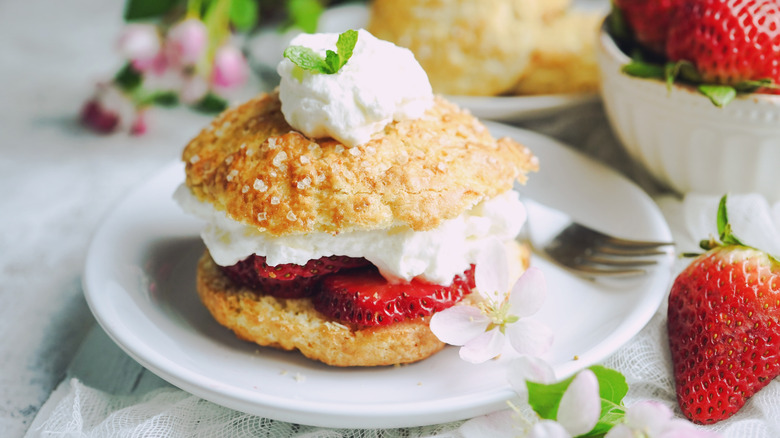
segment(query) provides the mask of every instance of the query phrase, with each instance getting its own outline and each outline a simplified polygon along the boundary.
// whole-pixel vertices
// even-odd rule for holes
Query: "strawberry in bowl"
[[[763,0],[687,0],[650,2],[639,0],[617,0],[600,33],[598,55],[601,74],[601,93],[609,122],[621,142],[632,157],[643,165],[663,185],[680,194],[691,192],[712,194],[758,192],[772,200],[780,200],[780,185],[776,184],[772,163],[780,162],[780,99],[777,95],[778,70],[776,53],[780,44],[780,2]],[[644,28],[654,28],[653,34],[642,33]]]

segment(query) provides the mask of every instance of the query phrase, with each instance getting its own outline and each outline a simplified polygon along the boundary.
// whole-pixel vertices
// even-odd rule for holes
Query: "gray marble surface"
[[[53,1],[37,0],[7,0],[0,3],[0,42],[4,60],[0,65],[0,79],[4,85],[0,102],[0,315],[0,435],[7,437],[22,436],[51,392],[68,374],[76,376],[85,384],[117,394],[138,391],[163,384],[114,345],[96,324],[82,295],[81,276],[90,239],[101,219],[122,195],[170,161],[177,159],[183,146],[208,119],[182,110],[160,110],[153,113],[149,134],[136,138],[121,134],[101,137],[86,131],[76,124],[78,110],[96,82],[117,69],[120,62],[111,47],[121,25],[122,2],[87,0]],[[557,137],[620,168],[653,191],[653,184],[621,153],[597,103],[553,117],[519,124]]]

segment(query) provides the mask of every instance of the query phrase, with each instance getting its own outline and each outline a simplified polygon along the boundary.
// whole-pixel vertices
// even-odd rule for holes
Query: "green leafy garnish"
[[[126,21],[142,20],[161,17],[174,8],[178,2],[177,0],[128,0],[126,2],[123,17]]]
[[[336,45],[337,51],[327,50],[326,55],[324,59],[310,48],[302,46],[289,46],[282,54],[296,65],[302,69],[325,74],[335,74],[345,65],[352,55],[355,46],[357,42],[358,32],[354,30],[348,30],[339,35]]]

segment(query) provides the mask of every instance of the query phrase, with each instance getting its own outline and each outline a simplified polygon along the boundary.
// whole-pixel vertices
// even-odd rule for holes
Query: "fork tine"
[[[670,242],[637,241],[633,241],[625,239],[618,238],[607,236],[603,241],[604,244],[609,245],[616,247],[629,248],[662,248],[672,246],[674,246],[674,243]]]
[[[620,258],[603,257],[595,255],[586,255],[581,259],[585,262],[598,265],[619,267],[623,268],[632,267],[650,266],[658,263],[658,260],[646,259]]]
[[[628,247],[618,247],[606,245],[594,246],[593,251],[595,253],[600,253],[615,256],[636,257],[662,255],[668,253],[666,251],[652,247],[640,247],[636,248]]]

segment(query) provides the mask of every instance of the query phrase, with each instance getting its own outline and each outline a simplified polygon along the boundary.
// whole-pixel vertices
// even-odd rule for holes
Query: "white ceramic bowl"
[[[719,195],[726,193],[761,193],[771,201],[780,201],[780,96],[756,94],[740,96],[722,108],[717,107],[691,87],[674,84],[670,91],[662,81],[632,77],[620,72],[621,66],[629,62],[629,57],[620,50],[603,28],[599,39],[598,60],[601,71],[601,92],[608,118],[615,132],[631,156],[643,164],[661,183],[682,194],[692,192]]]

